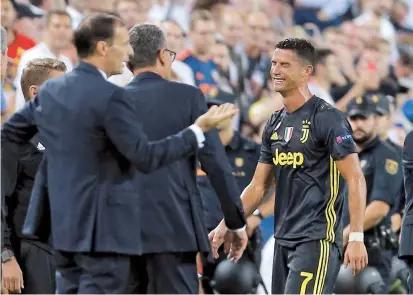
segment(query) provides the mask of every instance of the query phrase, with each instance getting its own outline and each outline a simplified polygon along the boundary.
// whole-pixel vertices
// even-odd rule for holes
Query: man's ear
[[[160,49],[158,55],[159,53],[159,60],[162,66],[164,66],[166,62],[165,57],[165,51],[164,49]]]
[[[313,66],[311,65],[307,65],[304,70],[304,74],[308,77],[310,77],[312,74],[314,70]]]
[[[38,89],[36,85],[31,85],[29,89],[29,93],[30,95],[29,99],[32,99],[37,95]]]
[[[98,41],[96,45],[96,47],[95,51],[99,54],[103,56],[106,56],[108,48],[108,43],[105,41]]]

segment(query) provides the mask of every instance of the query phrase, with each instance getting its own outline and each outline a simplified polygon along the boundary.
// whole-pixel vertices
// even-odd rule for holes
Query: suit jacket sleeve
[[[4,139],[2,140],[1,155],[2,162],[1,160],[2,192],[2,231],[2,236],[4,237],[2,243],[4,248],[12,249],[10,238],[10,231],[6,217],[9,215],[7,202],[14,192],[16,185],[17,181],[17,177],[19,169],[18,150],[18,146]]]
[[[169,164],[179,159],[192,155],[198,148],[198,143],[194,132],[188,128],[174,135],[159,141],[149,142],[139,122],[139,117],[135,111],[132,103],[124,90],[120,88],[114,92],[107,106],[104,119],[104,127],[110,139],[121,153],[142,172],[148,173],[158,168]]]
[[[219,199],[224,215],[226,224],[229,229],[237,229],[242,228],[245,224],[245,219],[242,204],[240,197],[240,190],[234,177],[226,154],[225,149],[220,140],[217,130],[213,130],[205,134],[206,139],[204,147],[199,151],[199,160],[203,169],[206,173]],[[198,88],[194,101],[192,120],[194,121],[201,115],[207,111],[207,107],[204,96]]]
[[[34,99],[25,104],[23,108],[16,112],[6,121],[2,127],[2,132],[1,137],[6,139],[17,144],[28,143],[33,136],[37,133],[37,128],[35,122],[35,116],[34,118],[36,108],[38,105],[38,96]]]

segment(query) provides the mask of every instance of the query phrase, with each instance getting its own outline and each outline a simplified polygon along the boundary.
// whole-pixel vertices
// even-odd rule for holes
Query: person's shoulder
[[[22,34],[18,33],[16,33],[16,41],[17,41],[19,46],[23,48],[25,50],[27,50],[36,46],[36,42],[30,38]]]
[[[193,97],[194,96],[199,94],[203,95],[202,94],[201,90],[197,87],[184,83],[173,81],[166,81],[165,85],[168,89],[168,91],[174,91],[170,93],[173,95],[179,95],[182,93],[186,94]]]
[[[184,62],[193,57],[192,52],[190,49],[186,49],[182,51],[183,52],[178,53],[177,58],[177,60],[182,61]]]
[[[377,155],[379,158],[384,157],[397,161],[400,161],[400,156],[399,152],[395,149],[396,148],[387,142],[382,140],[380,140],[380,143],[377,150]]]
[[[337,119],[339,120],[346,119],[346,117],[344,113],[336,108],[332,105],[327,102],[323,99],[319,97],[315,96],[316,101],[314,105],[314,114],[316,118],[316,119],[321,120],[324,124],[326,120],[332,120]]]
[[[407,134],[407,135],[405,139],[404,148],[404,149],[408,148],[406,149],[412,149],[413,151],[413,130],[411,131]]]

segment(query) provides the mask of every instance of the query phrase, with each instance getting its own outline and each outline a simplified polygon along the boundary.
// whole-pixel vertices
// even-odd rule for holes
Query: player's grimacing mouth
[[[272,79],[274,84],[282,84],[285,80],[284,78],[280,77],[273,76],[273,77]]]

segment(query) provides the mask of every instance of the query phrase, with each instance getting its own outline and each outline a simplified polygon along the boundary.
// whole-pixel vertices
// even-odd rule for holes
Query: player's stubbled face
[[[361,144],[369,140],[376,135],[376,125],[377,119],[373,116],[367,116],[369,117],[361,116],[353,116],[348,118],[351,125],[353,132],[353,137],[354,141],[358,144]]]
[[[296,53],[292,50],[285,49],[281,49],[277,48],[273,53],[271,71],[271,75],[275,91],[279,92],[283,92],[291,90],[297,87],[297,84],[300,82],[302,70],[303,70],[301,62],[297,57]]]

